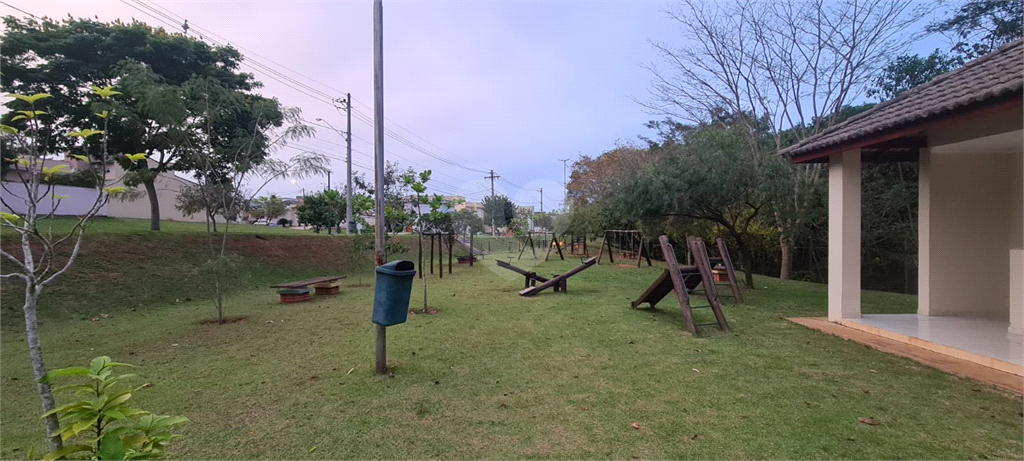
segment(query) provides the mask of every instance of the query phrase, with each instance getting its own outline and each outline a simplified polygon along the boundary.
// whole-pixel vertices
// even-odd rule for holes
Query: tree
[[[902,33],[924,15],[924,8],[913,8],[910,0],[859,0],[776,2],[757,2],[750,0],[708,4],[694,0],[684,0],[681,7],[670,13],[693,44],[679,47],[663,43],[655,44],[668,66],[668,72],[650,65],[653,76],[652,101],[646,105],[655,112],[693,123],[701,123],[710,116],[714,123],[728,125],[735,122],[747,128],[749,148],[759,155],[759,162],[781,162],[776,150],[815,134],[835,122],[843,107],[865,92],[876,70],[909,46]],[[820,166],[790,166],[773,179],[777,182],[775,189],[788,192],[769,204],[780,235],[779,245],[783,263],[780,278],[788,279],[792,248],[823,175]],[[762,147],[760,136],[765,129],[774,141],[774,146]]]
[[[273,220],[283,215],[286,211],[286,207],[282,199],[273,194],[266,196],[258,197],[253,200],[250,209],[250,215],[256,219],[266,219],[268,225]]]
[[[533,219],[535,226],[539,227],[546,230],[550,231],[554,229],[554,214],[550,212],[542,212],[540,213],[536,213],[533,215]]]
[[[329,230],[338,223],[339,219],[337,207],[323,192],[319,192],[313,195],[308,195],[304,197],[303,204],[297,207],[297,215],[300,222],[306,223],[314,227],[314,232],[319,233],[322,227]]]
[[[51,452],[62,447],[58,417],[53,411],[56,407],[51,387],[44,379],[47,373],[39,336],[37,317],[38,299],[44,288],[56,282],[75,262],[90,220],[99,212],[111,194],[121,192],[123,188],[104,188],[105,181],[101,180],[96,186],[96,198],[86,212],[78,216],[77,223],[65,234],[54,234],[52,224],[54,210],[63,198],[55,195],[48,180],[63,173],[65,166],[45,167],[43,161],[47,154],[45,137],[55,132],[40,120],[51,112],[58,112],[47,105],[47,111],[40,110],[45,101],[51,98],[49,94],[39,93],[31,96],[13,95],[14,100],[7,105],[16,110],[7,119],[12,125],[1,125],[4,141],[22,156],[15,163],[22,180],[20,194],[14,193],[15,183],[4,182],[2,187],[13,197],[22,197],[20,207],[13,203],[14,198],[0,198],[0,202],[9,210],[25,209],[21,214],[0,212],[0,228],[17,233],[20,237],[20,255],[0,248],[0,256],[14,269],[0,275],[4,278],[17,278],[25,283],[23,311],[30,354],[37,392],[40,397],[47,427],[47,439]],[[107,129],[110,113],[106,110],[93,114],[102,120],[103,131],[86,128],[69,132],[65,135],[78,143],[74,146],[97,148],[93,155],[105,161],[107,157]],[[94,87],[92,93],[105,101],[118,94],[109,87],[101,89]],[[57,248],[71,245],[71,254],[64,260],[56,254]],[[100,177],[105,180],[105,172],[101,168]],[[86,141],[90,139],[100,138],[91,144]]]
[[[516,218],[516,206],[507,196],[501,195],[492,195],[484,198],[483,202],[484,214],[484,223],[492,225],[492,236],[497,228],[505,227]]]
[[[961,5],[951,18],[930,23],[926,29],[929,32],[936,32],[946,35],[955,41],[952,51],[964,60],[970,60],[991,52],[1003,45],[1024,38],[1024,0],[970,0]]]
[[[236,220],[241,213],[245,211],[246,201],[243,191],[235,190],[232,184],[207,183],[188,186],[182,189],[177,198],[175,207],[186,216],[193,216],[199,213],[205,213],[207,225],[212,227],[212,232],[217,232],[216,216],[222,216],[225,221]]]
[[[266,158],[267,129],[281,126],[283,116],[277,101],[249,93],[261,85],[251,75],[237,71],[242,56],[231,47],[213,47],[200,40],[150,27],[140,22],[107,24],[87,19],[41,20],[23,20],[7,17],[5,21],[4,51],[0,64],[5,69],[0,80],[4,90],[23,93],[45,91],[54,95],[57,110],[54,114],[56,130],[75,129],[83,125],[90,112],[80,105],[89,85],[105,86],[116,82],[124,94],[117,107],[118,117],[110,120],[110,150],[129,154],[145,153],[147,157],[136,160],[116,157],[132,174],[125,178],[126,185],[143,185],[147,191],[151,207],[151,230],[159,231],[159,206],[154,183],[157,174],[174,171],[199,171],[196,161],[201,146],[208,145],[222,154],[222,159],[234,156],[240,146],[248,144],[246,161],[255,164]],[[197,106],[208,105],[212,98],[220,113],[205,112],[203,119],[188,118]],[[43,147],[47,153],[60,153],[67,144],[55,137]],[[210,87],[219,87],[222,91],[214,93]]]
[[[410,184],[403,179],[410,176],[414,177],[418,174],[409,166],[404,171],[400,169],[398,163],[388,162],[385,167],[384,184],[385,215],[384,220],[387,232],[394,234],[401,232],[413,224],[415,218],[413,214],[405,210],[405,206],[410,203]]]
[[[766,189],[767,178],[774,174],[769,164],[756,161],[758,154],[749,147],[747,129],[739,123],[724,127],[715,123],[703,123],[686,135],[682,145],[671,143],[661,149],[660,157],[647,177],[635,177],[616,185],[609,195],[611,208],[620,215],[635,222],[646,221],[664,222],[666,217],[676,218],[683,225],[698,220],[719,225],[737,245],[746,274],[746,286],[753,288],[753,250],[750,240],[751,233],[764,218],[773,197],[771,191]]]
[[[962,60],[944,54],[937,49],[924,59],[918,55],[901,55],[884,67],[874,82],[874,88],[868,90],[868,96],[878,96],[881,101],[888,100],[909,89],[928,82],[935,77],[953,70],[962,65]]]
[[[470,233],[475,234],[484,232],[484,222],[476,213],[468,209],[462,209],[451,214],[452,225],[453,231],[465,234]]]

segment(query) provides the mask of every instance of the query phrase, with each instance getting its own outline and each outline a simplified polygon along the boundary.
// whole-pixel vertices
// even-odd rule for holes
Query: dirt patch
[[[234,316],[224,318],[224,324],[246,323],[247,316]],[[215,325],[219,324],[218,319],[214,318],[209,319],[205,319],[198,322],[202,325]]]

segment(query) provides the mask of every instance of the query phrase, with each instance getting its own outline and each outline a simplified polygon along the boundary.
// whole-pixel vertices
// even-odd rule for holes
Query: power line
[[[385,126],[385,133],[395,140],[415,150],[451,166],[468,170],[473,172],[486,173],[485,171],[466,166],[467,162],[455,162],[434,153],[390,129]],[[292,85],[297,85],[320,96],[320,99],[307,93],[307,95],[328,103],[337,109],[341,109],[332,103],[337,102],[331,95],[285,75],[253,59],[250,67],[255,65],[268,72],[287,80],[290,84],[275,78],[275,80],[298,91],[303,92]],[[256,56],[277,66],[284,67],[280,64],[239,45],[237,49],[246,51],[249,57]],[[288,69],[294,74],[334,91],[341,91],[293,70]],[[356,117],[365,123],[372,127],[373,123],[371,118],[357,110],[353,110]],[[199,26],[192,25],[191,28],[227,42],[225,38]],[[142,0],[132,0],[136,3],[166,18],[175,19],[144,4]],[[175,16],[177,21],[186,19],[159,5],[155,2],[151,2],[155,7]],[[394,122],[386,118],[390,122],[422,140],[429,143],[430,142]],[[457,157],[449,153],[450,157]],[[216,43],[213,39],[209,41]]]
[[[40,18],[26,11],[20,9],[8,3],[0,1],[0,4],[2,4],[10,8],[32,17],[34,19],[40,19]]]

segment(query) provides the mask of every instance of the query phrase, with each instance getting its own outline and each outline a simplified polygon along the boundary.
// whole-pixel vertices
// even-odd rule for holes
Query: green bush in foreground
[[[61,386],[55,390],[73,390],[81,399],[61,406],[43,415],[58,414],[61,423],[58,433],[64,443],[77,435],[82,443],[66,445],[43,456],[44,460],[65,459],[68,455],[85,452],[89,459],[115,460],[164,459],[169,455],[165,450],[166,444],[178,436],[170,433],[173,426],[188,421],[185,417],[162,416],[127,406],[133,391],[146,387],[145,385],[129,390],[114,390],[120,382],[136,375],[130,374],[112,375],[114,367],[131,365],[114,362],[106,355],[92,360],[88,368],[72,367],[50,371],[43,379],[49,384],[56,378],[82,376],[89,377],[86,383]]]

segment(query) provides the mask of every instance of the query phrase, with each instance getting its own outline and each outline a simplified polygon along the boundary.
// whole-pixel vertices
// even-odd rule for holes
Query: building
[[[156,188],[161,220],[197,222],[205,222],[205,217],[201,214],[193,216],[185,216],[175,208],[177,198],[182,190],[197,184],[172,173],[160,173],[154,183]],[[108,187],[124,187],[123,181],[126,171],[116,162],[109,160],[104,164],[98,161],[86,162],[67,156],[63,159],[43,159],[43,167],[50,168],[60,165],[68,165],[67,172],[86,171],[91,168],[95,169],[104,168]],[[85,213],[95,201],[96,193],[95,189],[64,186],[56,186],[55,193],[69,197],[59,203],[54,211],[58,215],[80,215]],[[150,219],[150,202],[143,189],[143,194],[133,200],[124,200],[117,198],[110,199],[98,215],[108,217]],[[28,172],[24,166],[15,164],[3,177],[3,182],[20,183]],[[9,194],[14,198],[23,195],[23,189],[12,184],[4,188],[5,201],[16,208],[23,200],[6,200]],[[25,210],[16,209],[11,211],[19,214]],[[47,201],[38,205],[46,207],[50,205]],[[150,166],[155,166],[155,162],[150,161]]]
[[[926,343],[961,357],[1021,376],[1024,327],[1024,152],[1024,42],[1017,41],[911,90],[780,152],[794,163],[827,162],[829,170],[829,249],[828,320],[910,343]],[[917,315],[861,315],[860,257],[861,253],[861,166],[862,162],[918,161],[919,167],[919,263]]]

